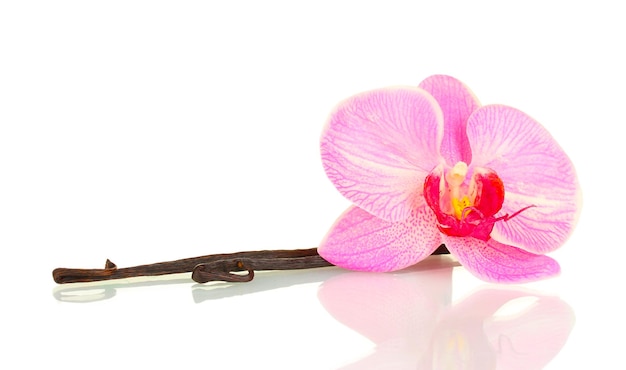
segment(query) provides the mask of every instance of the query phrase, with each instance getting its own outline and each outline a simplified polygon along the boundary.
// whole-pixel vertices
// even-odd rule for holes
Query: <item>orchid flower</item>
[[[574,167],[565,153],[544,127],[523,112],[504,105],[481,105],[472,92],[461,82],[449,76],[435,75],[426,79],[417,87],[398,87],[375,90],[356,95],[340,103],[331,114],[321,136],[321,157],[326,174],[341,194],[354,203],[337,220],[318,248],[319,254],[331,263],[348,269],[364,271],[390,271],[402,269],[423,260],[443,243],[465,268],[481,279],[494,282],[525,282],[553,276],[560,272],[558,262],[545,255],[562,246],[576,225],[581,205],[580,189]]]

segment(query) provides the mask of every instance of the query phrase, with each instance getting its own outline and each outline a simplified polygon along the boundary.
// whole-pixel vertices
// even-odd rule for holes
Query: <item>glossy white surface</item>
[[[0,5],[0,239],[2,262],[1,368],[138,368],[411,369],[532,369],[617,369],[623,361],[620,334],[626,330],[621,288],[624,253],[624,150],[623,135],[626,74],[622,35],[626,34],[621,8],[606,0],[587,4],[528,2],[514,6],[496,2],[309,2],[243,1],[214,6],[212,2],[100,2],[5,2]],[[53,267],[99,268],[108,257],[120,267],[208,254],[257,249],[313,248],[348,204],[327,180],[320,165],[318,139],[327,115],[337,102],[359,91],[392,85],[414,85],[434,72],[453,75],[468,84],[483,103],[503,103],[521,109],[544,124],[575,162],[583,189],[584,207],[578,228],[566,245],[552,255],[564,270],[558,278],[517,286],[483,284],[447,257],[434,257],[406,271],[390,274],[362,274],[335,269],[260,273],[251,284],[194,284],[186,274],[160,278],[58,286],[50,279]]]

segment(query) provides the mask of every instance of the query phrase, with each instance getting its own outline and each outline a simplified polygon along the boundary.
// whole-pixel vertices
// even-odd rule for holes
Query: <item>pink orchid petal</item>
[[[440,150],[441,154],[445,159],[448,165],[452,166],[459,161],[470,163],[472,159],[472,153],[466,133],[466,123],[471,114],[480,107],[479,101],[466,85],[460,81],[452,77],[443,75],[434,75],[426,79],[419,84],[419,87],[430,93],[437,101],[442,109],[444,120],[444,134]]]
[[[413,265],[430,255],[441,243],[441,235],[436,227],[436,219],[432,212],[426,207],[417,208],[406,220],[395,223],[383,220],[357,207],[351,207],[339,217],[318,248],[318,253],[326,260],[338,266],[353,270],[364,271],[376,271],[381,272],[398,270]]]
[[[409,217],[411,210],[424,204],[422,186],[424,178],[440,160],[439,147],[443,133],[443,121],[440,109],[432,96],[418,88],[391,88],[367,92],[348,99],[340,104],[331,115],[321,137],[321,152],[323,165],[328,177],[342,194],[356,205],[380,218],[390,221],[400,221]]]
[[[546,129],[533,119],[521,111],[505,106],[493,105],[480,108],[470,117],[467,127],[468,138],[473,152],[472,166],[480,166],[494,169],[503,182],[505,189],[505,200],[499,215],[511,215],[528,206],[533,206],[507,221],[497,222],[490,236],[500,242],[520,247],[535,253],[547,253],[561,246],[571,233],[576,223],[580,209],[580,190],[574,168],[570,160]]]
[[[557,275],[560,271],[559,263],[547,256],[533,254],[524,250],[497,242],[493,239],[486,241],[470,237],[458,237],[444,236],[444,244],[466,269],[476,276],[486,281],[508,283],[519,283],[537,280]]]

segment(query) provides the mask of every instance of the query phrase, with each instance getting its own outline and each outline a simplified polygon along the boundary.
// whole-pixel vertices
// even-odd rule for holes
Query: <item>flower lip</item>
[[[474,168],[468,185],[466,179],[468,172],[467,164],[459,161],[454,167],[446,170],[443,165],[437,166],[426,178],[424,184],[424,193],[427,204],[434,212],[437,218],[439,230],[446,235],[463,237],[469,236],[487,241],[496,221],[508,218],[497,218],[493,216],[501,209],[504,199],[504,186],[502,181],[494,171],[486,168]]]

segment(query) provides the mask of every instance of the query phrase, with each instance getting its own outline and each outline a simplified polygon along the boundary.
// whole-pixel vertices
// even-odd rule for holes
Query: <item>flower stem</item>
[[[254,270],[285,270],[314,268],[332,266],[332,264],[322,258],[314,247],[310,249],[249,251],[225,254],[217,254],[123,268],[118,268],[114,263],[107,259],[104,269],[82,269],[58,268],[52,271],[54,281],[59,284],[81,282],[91,282],[145,276],[157,276],[180,273],[192,272],[192,279],[199,283],[205,283],[210,281],[243,282],[251,281],[254,277]],[[433,254],[445,254],[449,253],[445,246],[441,245]],[[247,274],[236,273],[246,271]]]

